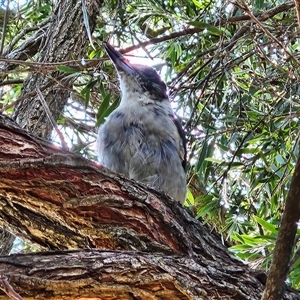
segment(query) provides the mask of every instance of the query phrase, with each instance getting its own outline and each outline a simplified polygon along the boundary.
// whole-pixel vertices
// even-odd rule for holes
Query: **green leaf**
[[[57,66],[57,69],[62,72],[67,73],[73,74],[74,73],[79,73],[80,71],[74,68],[68,66],[60,65],[61,66]]]
[[[212,157],[209,157],[205,158],[205,161],[207,161],[219,164],[225,163],[225,161],[223,160],[217,159]]]
[[[286,163],[285,159],[279,154],[277,154],[276,156],[276,160],[279,164],[283,164],[282,165]]]
[[[221,36],[222,35],[222,31],[216,27],[204,22],[194,21],[189,21],[188,24],[201,29],[206,30],[210,33],[217,36]]]
[[[236,233],[235,232],[232,236],[233,239],[240,242],[240,243],[244,243],[244,240],[240,234]]]
[[[96,127],[100,126],[104,121],[107,116],[118,106],[120,99],[121,98],[117,98],[105,111],[101,112],[98,109]]]
[[[97,80],[90,80],[86,86],[81,90],[81,95],[83,95],[85,100],[85,107],[87,107],[89,103],[90,96],[90,92],[96,84],[99,81]]]
[[[193,205],[195,204],[195,200],[192,193],[191,192],[189,188],[187,190],[187,201],[186,201],[189,205]]]
[[[262,219],[257,216],[254,216],[254,218],[256,221],[258,223],[264,228],[269,231],[275,234],[278,234],[278,231],[276,227],[268,222]]]
[[[199,8],[204,9],[206,4],[204,3],[206,2],[202,2],[202,3],[196,0],[192,0],[193,3]]]

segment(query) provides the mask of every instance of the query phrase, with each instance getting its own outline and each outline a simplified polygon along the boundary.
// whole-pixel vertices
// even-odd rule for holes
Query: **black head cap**
[[[150,67],[144,65],[136,64],[132,64],[118,51],[112,47],[109,43],[105,42],[104,47],[108,55],[114,64],[119,73],[122,75],[122,73],[128,75],[133,79],[136,80],[143,90],[149,92],[149,94],[153,96],[157,99],[167,99],[168,97],[166,91],[167,90],[166,85],[161,79],[156,70]]]

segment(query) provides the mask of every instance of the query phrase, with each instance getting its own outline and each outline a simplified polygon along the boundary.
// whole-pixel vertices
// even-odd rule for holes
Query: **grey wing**
[[[177,129],[181,140],[180,143],[180,152],[179,154],[182,161],[182,165],[184,169],[185,170],[186,170],[187,158],[186,141],[186,139],[185,134],[180,122],[176,117],[175,115],[170,115],[171,118],[175,125]]]

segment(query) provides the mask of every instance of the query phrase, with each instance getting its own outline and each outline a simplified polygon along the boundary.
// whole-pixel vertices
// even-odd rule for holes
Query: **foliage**
[[[95,125],[99,126],[117,105],[119,94],[117,80],[113,67],[101,59],[104,55],[101,42],[110,38],[113,44],[132,54],[129,59],[133,60],[138,56],[163,59],[162,75],[168,84],[173,106],[182,120],[188,138],[189,162],[188,179],[190,189],[188,201],[197,211],[197,216],[216,227],[232,245],[232,250],[238,256],[259,268],[267,269],[270,261],[275,242],[279,222],[298,151],[299,101],[299,31],[292,2],[284,3],[280,1],[230,2],[199,0],[177,1],[136,0],[126,1],[107,1],[101,12],[93,38],[95,49],[91,46],[82,61],[62,62],[57,68],[68,76],[74,76],[76,79],[68,105],[58,121],[61,129],[73,150],[95,160],[93,144],[96,136]],[[29,0],[22,6],[15,8],[9,21],[2,31],[5,35],[4,45],[8,48],[13,38],[22,31],[27,30],[8,52],[20,45],[35,31],[33,27],[42,22],[51,14],[52,6],[51,1],[39,1]],[[19,94],[23,78],[32,70],[21,64],[12,69],[2,80],[0,105],[6,113],[10,113]],[[299,287],[300,263],[297,259],[290,277],[291,283]],[[98,63],[97,68],[89,65],[90,60]],[[28,62],[35,61],[33,56]]]

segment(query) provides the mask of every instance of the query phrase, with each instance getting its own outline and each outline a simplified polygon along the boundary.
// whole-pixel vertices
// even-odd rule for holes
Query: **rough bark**
[[[1,228],[0,229],[0,256],[7,255],[9,254],[12,248],[15,238],[16,237],[9,232]]]
[[[55,121],[57,120],[65,105],[69,96],[72,79],[68,78],[59,72],[50,72],[44,75],[44,70],[39,71],[31,74],[24,83],[22,92],[20,98],[25,100],[21,101],[16,107],[13,116],[19,125],[37,135],[45,138],[49,138],[53,128],[51,122],[47,116],[39,98],[37,94],[31,92],[35,92],[37,87],[43,91],[43,95]],[[82,0],[59,0],[57,4],[52,16],[49,27],[44,35],[39,48],[39,53],[38,62],[48,62],[46,63],[61,62],[75,58],[81,59],[84,55],[88,42],[88,35],[83,21]],[[91,32],[94,29],[102,0],[91,0],[86,2],[87,11]]]
[[[243,267],[232,268],[229,275],[224,279],[224,271],[219,264],[209,268],[205,261],[196,261],[189,257],[181,255],[168,256],[161,254],[153,254],[130,251],[112,251],[87,250],[79,251],[50,252],[26,255],[16,255],[0,258],[0,271],[7,276],[15,291],[22,295],[26,295],[26,300],[35,299],[95,299],[108,300],[115,299],[130,300],[135,299],[160,300],[217,299],[259,299],[259,295],[262,290],[262,285],[249,274],[245,274]],[[292,293],[288,293],[286,299],[293,299]],[[0,293],[0,299],[6,299],[4,295]]]
[[[9,60],[26,60],[33,57],[37,52],[48,25],[48,19],[37,25],[30,28],[25,28],[20,34],[13,38],[9,45],[3,49],[3,56],[6,61],[0,61],[0,85],[5,85],[5,79],[9,73],[9,71],[18,67],[19,65],[10,63]],[[14,235],[2,228],[0,228],[0,255],[4,255],[8,254],[11,250],[15,237]],[[28,32],[34,32],[34,34],[26,39],[19,45],[15,47],[20,41]]]
[[[79,252],[70,258],[66,252],[64,267],[56,255],[47,254],[48,262],[43,261],[43,253],[26,256],[13,256],[9,258],[1,258],[3,263],[0,267],[3,275],[10,275],[10,284],[27,299],[43,291],[41,299],[83,299],[84,289],[97,290],[94,295],[96,299],[131,299],[154,299],[226,299],[259,299],[263,288],[262,282],[263,274],[255,272],[231,255],[221,241],[220,237],[203,226],[196,220],[179,204],[166,196],[120,176],[80,157],[59,149],[51,143],[30,135],[21,129],[15,127],[10,119],[0,115],[0,224],[15,234],[51,249],[66,249],[89,248],[111,249],[114,259],[97,257],[96,261],[110,262],[112,265],[105,264],[96,271],[86,274],[86,270],[93,270],[94,263],[89,262],[85,268],[80,265],[83,260],[90,255],[85,252]],[[143,253],[128,252],[127,267],[118,267],[122,261],[117,250],[143,251]],[[300,299],[298,293],[285,293],[284,299]],[[162,289],[165,296],[152,295],[155,287]],[[148,278],[151,286],[141,284],[141,280],[136,278]],[[127,291],[126,297],[119,297],[119,285],[123,279],[121,295]],[[43,267],[44,273],[37,272],[39,262]],[[164,286],[166,269],[170,280]],[[119,277],[118,284],[109,284]],[[79,293],[80,297],[75,298],[74,291]],[[134,297],[131,290],[136,288]],[[129,260],[132,268],[128,270]]]
[[[46,20],[39,26],[31,28],[25,28],[21,34],[13,39],[11,43],[4,51],[4,58],[18,60],[25,60],[34,56],[39,51],[38,62],[61,62],[71,59],[74,55],[78,58],[84,57],[85,50],[88,44],[88,37],[83,20],[82,5],[82,1],[78,0],[64,0],[58,2],[51,18]],[[52,130],[52,125],[49,119],[46,115],[40,100],[36,92],[36,87],[41,89],[51,113],[56,121],[67,102],[71,80],[58,81],[63,77],[59,72],[53,72],[46,74],[43,69],[38,72],[31,72],[25,82],[19,100],[24,99],[17,104],[13,115],[17,122],[23,127],[33,132],[37,135],[49,138]],[[90,29],[94,29],[96,21],[100,8],[101,0],[91,0],[86,2],[87,12],[89,19]],[[0,82],[3,81],[8,71],[16,67],[16,64],[12,64],[7,62],[0,62]],[[12,48],[25,33],[36,30],[36,32],[33,36],[26,39],[21,45],[14,49]],[[7,251],[13,237],[9,237],[9,233],[1,229],[0,242],[4,243],[3,237],[7,238],[8,245],[4,247]]]
[[[223,250],[222,260],[230,264],[234,261],[238,263],[225,249],[218,241],[219,237],[211,233],[204,227],[199,227],[199,223],[179,204],[166,196],[162,196],[154,190],[149,191],[142,185],[136,183],[71,153],[60,150],[51,143],[30,135],[25,134],[23,130],[15,128],[7,123],[0,123],[0,204],[2,208],[0,212],[0,223],[18,235],[26,238],[30,237],[31,241],[51,249],[69,249],[89,247],[116,249],[126,249],[182,253],[196,256],[200,253],[206,257],[213,260],[217,259]]]
[[[291,183],[287,199],[286,200],[285,209],[282,217],[274,252],[273,258],[269,272],[265,290],[263,294],[262,300],[278,300],[282,299],[283,291],[288,272],[290,259],[293,251],[300,213],[300,184],[299,186],[300,178],[300,154],[295,167],[295,171]]]

